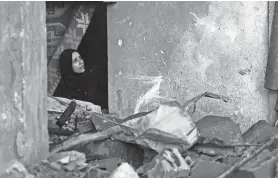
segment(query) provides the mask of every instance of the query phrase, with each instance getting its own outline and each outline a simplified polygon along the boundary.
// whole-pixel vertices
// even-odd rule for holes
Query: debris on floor
[[[165,177],[173,178],[186,177],[189,175],[190,167],[194,164],[190,157],[183,158],[181,154],[177,148],[173,148],[171,149],[166,149],[156,156],[152,161],[152,162],[145,166],[144,167],[141,171],[143,175],[147,175],[148,178]]]
[[[196,103],[205,96],[227,102],[228,98],[207,92],[195,97],[182,105],[174,101],[163,103],[154,110],[135,114],[123,119],[116,116],[102,113],[100,107],[89,103],[62,98],[48,97],[48,108],[50,144],[50,155],[46,160],[25,169],[23,165],[11,168],[3,177],[7,178],[18,174],[22,177],[33,177],[44,178],[48,177],[98,178],[161,178],[241,178],[259,178],[263,177],[272,178],[278,177],[277,165],[278,159],[278,128],[269,126],[265,121],[258,121],[242,135],[238,124],[228,117],[208,115],[194,123],[191,117],[196,109]]]

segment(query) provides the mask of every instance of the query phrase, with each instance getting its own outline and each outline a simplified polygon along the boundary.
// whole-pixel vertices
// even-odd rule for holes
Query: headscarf
[[[74,76],[78,76],[81,74],[78,74],[73,71],[72,64],[72,55],[74,52],[78,52],[77,50],[71,49],[67,49],[65,50],[61,53],[59,62],[60,72],[63,79],[67,79],[69,77]]]
[[[86,69],[84,73],[76,73],[73,71],[72,64],[72,54],[79,51],[72,49],[67,49],[63,51],[60,56],[59,64],[62,80],[64,80],[67,85],[72,88],[80,92],[85,92],[85,94],[89,92],[88,90],[91,89],[90,82],[87,81],[94,78],[90,78],[90,76],[86,75]],[[85,64],[85,60],[84,63],[85,67],[86,66]]]

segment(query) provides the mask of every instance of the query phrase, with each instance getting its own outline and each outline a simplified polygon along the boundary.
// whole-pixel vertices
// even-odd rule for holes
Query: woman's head
[[[60,56],[60,62],[59,60],[60,69],[62,77],[66,77],[71,76],[78,74],[84,73],[85,72],[84,61],[81,57],[77,50],[71,49],[67,49],[63,51]]]
[[[77,52],[73,52],[72,55],[72,67],[74,72],[77,73],[84,73],[85,71],[84,61],[81,57],[79,53],[76,51]]]

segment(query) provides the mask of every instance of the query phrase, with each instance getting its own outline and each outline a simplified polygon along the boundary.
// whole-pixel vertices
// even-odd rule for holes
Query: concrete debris
[[[253,168],[249,169],[246,170],[254,174],[255,178],[273,178],[277,175],[276,171],[277,161],[278,163],[278,158],[277,153],[276,155],[272,155],[274,156],[270,159]],[[244,167],[243,170],[245,170]]]
[[[128,163],[122,163],[119,167],[114,170],[109,178],[139,178],[138,174],[135,171]]]
[[[278,141],[276,140],[278,128],[269,126],[265,121],[259,121],[242,134],[239,127],[231,118],[211,115],[206,116],[194,124],[188,112],[195,113],[188,110],[190,103],[194,105],[204,96],[220,99],[226,102],[225,97],[208,93],[207,95],[200,95],[187,102],[182,106],[176,102],[163,103],[155,110],[140,113],[121,119],[114,115],[102,114],[98,106],[92,105],[85,107],[87,104],[77,100],[75,110],[63,127],[59,128],[57,121],[72,100],[48,97],[49,106],[48,110],[49,122],[49,131],[52,143],[50,156],[45,160],[27,169],[19,169],[27,172],[13,177],[33,176],[40,178],[52,177],[66,178],[70,177],[77,178],[140,178],[154,178],[158,177],[165,178],[214,178],[219,177],[224,178],[258,178],[262,177],[271,178],[278,177],[277,163],[278,159]],[[19,173],[10,171],[14,175]]]
[[[59,97],[48,97],[48,109],[47,107],[48,115],[48,124],[49,136],[50,142],[54,144],[57,143],[61,142],[67,138],[70,135],[77,132],[82,132],[82,133],[91,131],[92,132],[96,132],[96,130],[90,119],[92,113],[101,113],[101,107],[88,102],[84,102],[79,100],[75,100],[76,107],[73,113],[70,117],[68,121],[64,124],[62,128],[59,128],[59,125],[57,125],[57,122],[72,101],[68,99]]]
[[[122,132],[112,135],[115,139],[126,142],[133,142],[137,144],[154,150],[160,152],[165,148],[178,147],[184,151],[193,146],[197,142],[199,135],[198,131],[194,123],[191,118],[178,102],[171,101],[162,104],[156,109],[150,113],[144,116],[137,118],[132,119],[121,124],[125,126]]]
[[[0,178],[37,178],[29,172],[22,163],[16,161],[10,168],[8,168],[4,174],[0,176]]]
[[[230,145],[235,145],[244,144],[244,140],[241,133],[240,128],[237,124],[233,122],[231,118],[218,116],[209,115],[204,117],[200,120],[196,122],[196,125],[200,134],[200,139],[199,143],[201,143],[208,144],[206,143],[225,145],[229,146]]]
[[[97,131],[102,131],[114,126],[117,126],[115,125],[123,123],[123,120],[106,114],[102,114],[94,113],[91,115],[91,120],[95,127],[96,127]]]
[[[278,140],[278,135],[271,137],[268,142],[267,142],[261,146],[261,147],[256,150],[250,155],[242,159],[242,160],[235,164],[222,174],[217,178],[225,178],[229,176],[234,172],[241,168],[242,168],[243,165],[247,163],[255,157],[259,155],[260,153],[266,149],[268,149],[274,142]]]
[[[71,150],[75,150],[83,153],[86,155],[86,159],[91,161],[96,160],[103,160],[111,158],[117,158],[124,162],[126,162],[130,164],[134,167],[136,168],[140,167],[143,163],[144,155],[144,150],[140,147],[137,145],[109,139],[104,139],[106,140],[102,140],[94,142],[90,142],[73,147]]]
[[[109,177],[111,173],[105,170],[104,170],[97,168],[92,167],[92,168],[84,178],[107,178]]]
[[[96,160],[90,162],[89,164],[91,167],[98,168],[98,169],[108,171],[110,173],[112,173],[120,164],[124,162],[124,161],[120,160],[122,159],[116,158],[110,158],[106,159]]]
[[[236,156],[241,154],[243,147],[234,147],[234,145],[244,145],[244,140],[241,133],[239,126],[233,122],[231,118],[227,117],[215,116],[209,115],[204,117],[200,120],[196,122],[196,125],[200,134],[200,138],[197,144],[196,144],[191,148],[199,153],[202,153],[213,156],[219,155],[228,156],[226,155],[232,156]]]
[[[172,178],[186,177],[189,175],[190,167],[193,163],[193,162],[190,157],[184,158],[181,155],[177,148],[173,148],[171,149],[167,149],[163,151],[153,159],[153,161],[146,166],[143,171],[145,175],[149,178],[163,177]]]
[[[86,169],[81,171],[75,170],[71,171],[67,171],[61,167],[59,168],[61,169],[53,169],[53,167],[48,163],[41,162],[35,165],[34,165],[28,169],[34,176],[36,178],[73,178],[82,178],[86,176],[87,174]]]
[[[260,120],[249,128],[243,135],[243,137],[246,143],[255,144],[261,144],[267,142],[271,136],[278,134],[278,128],[276,127],[272,127],[264,120]]]
[[[175,102],[168,102],[160,105],[157,109],[143,117],[132,119],[120,124],[116,123],[115,122],[116,126],[110,127],[103,131],[96,133],[92,133],[80,134],[65,141],[61,143],[56,145],[52,152],[57,152],[72,148],[73,147],[82,143],[106,139],[111,137],[117,140],[129,143],[135,143],[142,146],[155,150],[159,152],[165,148],[178,147],[185,151],[196,143],[198,139],[199,134],[197,129],[194,123],[189,115],[181,108],[179,103]]]
[[[70,103],[73,100],[66,99],[68,98],[56,97],[49,97],[48,95],[48,112],[51,112],[62,113]],[[83,115],[88,115],[88,113],[90,114],[91,112],[100,113],[101,113],[101,107],[97,105],[91,104],[93,103],[77,100],[75,100],[77,105],[76,112],[73,114],[82,116]]]
[[[88,165],[86,162],[86,159],[85,154],[75,151],[69,151],[67,152],[62,152],[54,154],[47,158],[47,160],[51,166],[53,168],[57,170],[62,168],[67,171],[81,170],[85,169]]]

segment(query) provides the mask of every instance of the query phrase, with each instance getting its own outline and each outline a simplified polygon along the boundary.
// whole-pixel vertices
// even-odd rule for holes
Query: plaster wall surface
[[[0,175],[17,160],[27,166],[43,159],[48,153],[48,139],[47,122],[46,97],[47,92],[46,79],[47,81],[46,68],[47,59],[46,56],[46,36],[45,13],[45,2],[7,2],[0,2],[0,63],[1,61],[0,70],[1,70],[0,77]]]
[[[266,119],[268,110],[267,97],[267,91],[264,87],[265,68],[267,60],[268,36],[268,7],[267,2],[120,2],[108,7],[108,42],[109,98],[109,110],[123,117],[138,112],[152,109],[165,100],[174,99],[182,103],[201,93],[206,91],[224,95],[231,99],[228,103],[210,99],[204,99],[199,102],[193,118],[197,120],[206,115],[211,114],[231,117],[235,122],[239,123],[243,131],[260,119]]]

